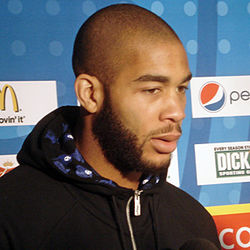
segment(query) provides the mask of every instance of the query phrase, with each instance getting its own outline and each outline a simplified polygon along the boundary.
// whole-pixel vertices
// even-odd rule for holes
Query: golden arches
[[[8,88],[11,94],[13,106],[13,110],[16,112],[18,112],[19,111],[18,106],[17,97],[13,88],[13,87],[8,84],[5,84],[2,89],[2,92],[0,89],[0,110],[5,110],[6,96],[6,92]]]

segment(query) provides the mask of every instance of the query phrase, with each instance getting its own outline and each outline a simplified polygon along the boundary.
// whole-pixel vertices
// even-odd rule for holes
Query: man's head
[[[82,73],[85,73],[96,77],[103,83],[109,84],[117,74],[127,60],[131,60],[129,50],[133,50],[135,45],[146,42],[145,40],[153,42],[162,39],[170,41],[179,39],[169,25],[160,18],[151,12],[138,6],[129,4],[119,4],[115,5],[112,5],[97,12],[93,15],[83,24],[79,30],[75,41],[72,61],[75,75],[77,76]]]
[[[172,29],[161,19],[154,14],[138,6],[124,4],[126,5],[114,5],[106,8],[96,13],[81,27],[76,39],[73,56],[73,65],[76,76],[76,92],[81,105],[91,114],[83,119],[89,119],[90,130],[107,160],[115,167],[125,174],[131,171],[148,172],[156,172],[164,170],[168,167],[170,160],[170,155],[176,147],[177,141],[181,134],[181,123],[185,116],[184,112],[186,100],[185,90],[191,77],[185,51],[179,39]]]

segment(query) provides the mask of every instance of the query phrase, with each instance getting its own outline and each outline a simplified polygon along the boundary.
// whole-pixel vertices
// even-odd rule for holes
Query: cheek
[[[146,135],[148,131],[148,127],[150,124],[150,119],[152,123],[152,118],[149,118],[149,114],[146,109],[144,109],[143,105],[137,102],[133,103],[132,101],[128,102],[124,102],[123,105],[121,102],[119,107],[117,107],[117,113],[123,125],[133,133],[139,138],[140,138],[144,135]]]
[[[184,110],[186,106],[186,100],[187,102],[186,94],[179,94],[177,98],[176,99],[176,104],[180,106],[178,107],[180,107]]]
[[[139,108],[136,107],[132,108],[131,108],[127,106],[126,109],[121,112],[121,118],[124,125],[135,134],[137,135],[142,132],[143,128],[143,124],[145,124],[145,116],[142,115],[142,112],[139,112]]]
[[[115,112],[124,126],[124,127],[128,129],[133,133],[139,138],[145,137],[150,131],[154,129],[154,127],[152,124],[157,118],[157,111],[155,103],[149,102],[145,102],[145,100],[139,96],[133,93],[127,93],[124,89],[123,93],[119,93],[119,95],[116,95],[116,98],[112,98],[112,104],[114,112]]]

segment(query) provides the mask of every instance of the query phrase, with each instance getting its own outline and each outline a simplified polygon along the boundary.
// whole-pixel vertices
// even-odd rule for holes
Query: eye
[[[146,94],[151,94],[152,95],[156,94],[160,92],[160,89],[158,88],[154,88],[150,89],[146,89],[142,91],[148,93]]]
[[[185,94],[186,92],[189,88],[186,86],[178,86],[176,89],[177,92]]]

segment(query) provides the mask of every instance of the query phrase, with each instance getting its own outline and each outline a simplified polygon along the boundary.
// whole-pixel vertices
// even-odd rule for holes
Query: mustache
[[[150,137],[158,135],[165,134],[175,131],[180,132],[178,133],[182,134],[182,129],[180,125],[178,124],[170,124],[162,128],[155,130],[151,131],[148,135],[147,137]]]

